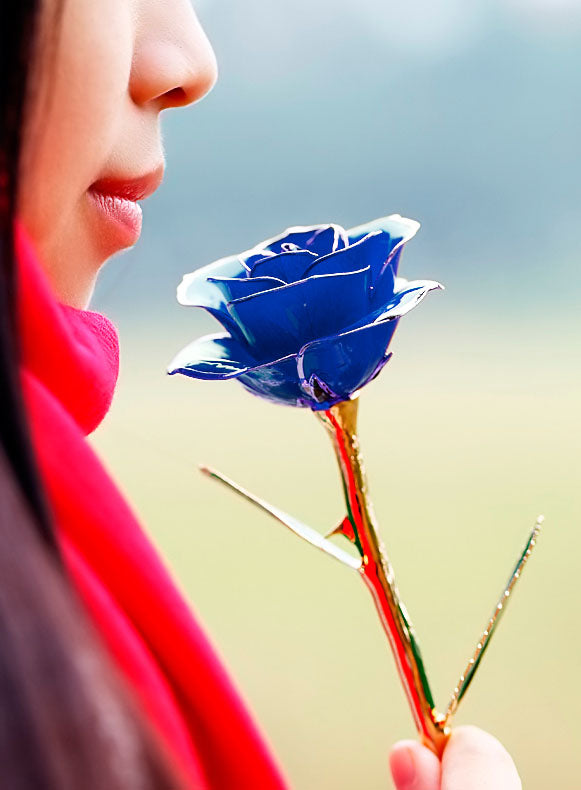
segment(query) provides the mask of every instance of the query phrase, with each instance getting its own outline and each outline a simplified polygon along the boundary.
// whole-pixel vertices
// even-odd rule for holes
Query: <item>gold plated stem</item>
[[[326,412],[317,412],[331,438],[338,461],[348,512],[348,518],[353,529],[353,540],[362,558],[360,572],[373,597],[380,619],[389,641],[400,677],[409,702],[418,732],[423,742],[440,756],[445,746],[449,733],[442,715],[436,711],[414,630],[399,595],[393,571],[378,533],[376,519],[368,492],[366,476],[357,434],[357,420],[358,402],[356,398],[338,403]]]
[[[372,596],[395,659],[396,664],[421,740],[441,758],[450,733],[450,721],[472,680],[509,599],[536,542],[543,518],[539,517],[468,664],[455,689],[445,715],[438,712],[435,706],[414,629],[398,592],[393,571],[377,529],[376,519],[370,497],[357,434],[358,400],[342,401],[326,411],[315,412],[330,436],[338,462],[348,516],[326,536],[257,496],[217,471],[206,467],[200,467],[206,475],[220,482],[288,528],[295,535],[361,575]],[[357,547],[360,560],[335,545],[328,537],[341,533]]]

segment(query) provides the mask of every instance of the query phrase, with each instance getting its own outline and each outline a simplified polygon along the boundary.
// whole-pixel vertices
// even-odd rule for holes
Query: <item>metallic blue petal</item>
[[[310,280],[323,281],[314,286],[319,293],[313,292],[313,297],[306,303],[306,311],[310,320],[311,330],[308,340],[323,337],[339,331],[353,324],[362,321],[369,311],[369,298],[371,269],[369,265],[364,268],[346,273],[326,275],[313,275]]]
[[[280,279],[285,283],[293,283],[304,278],[304,273],[312,263],[317,259],[315,254],[311,252],[303,250],[285,252],[265,257],[252,264],[251,277],[272,277]]]
[[[319,337],[325,336],[360,321],[369,311],[368,291],[370,272],[368,268],[345,274],[317,275],[295,283],[227,303],[228,309],[251,348],[253,355],[260,361],[297,352],[302,345]]]
[[[402,250],[406,242],[410,240],[416,233],[421,225],[417,221],[402,217],[398,213],[374,220],[368,223],[352,228],[347,231],[350,243],[356,242],[363,238],[370,233],[381,231],[389,237],[390,241],[390,249],[388,255],[388,262],[392,263],[394,271],[396,275]]]
[[[320,258],[307,269],[306,275],[338,273],[346,273],[369,266],[371,267],[372,277],[374,281],[388,257],[391,247],[390,238],[379,230],[374,232],[351,245],[338,251]]]
[[[246,371],[256,363],[240,345],[233,338],[226,334],[222,333],[200,337],[180,351],[168,366],[168,374],[181,373],[188,376],[200,379],[217,380],[223,380],[237,377]]]
[[[401,278],[395,278],[395,285],[396,291],[388,301],[382,304],[378,303],[375,307],[373,315],[377,315],[377,321],[381,320],[401,317],[406,313],[416,307],[431,290],[440,289],[444,287],[438,282],[426,280],[408,281]]]
[[[216,334],[201,337],[181,350],[168,367],[168,374],[178,373],[194,378],[205,380],[226,380],[236,378],[250,391],[254,394],[271,401],[296,406],[308,405],[298,380],[296,354],[258,365],[232,338],[225,334]]]
[[[343,247],[347,245],[347,234],[341,226],[332,223],[309,226],[295,226],[287,228],[284,232],[263,242],[257,246],[253,252],[260,249],[272,251],[276,254],[284,251],[283,245],[294,245],[299,248],[309,250],[318,255],[325,255]]]
[[[258,248],[253,248],[253,249],[241,254],[239,257],[244,266],[247,270],[248,275],[252,270],[252,269],[257,262],[264,260],[269,257],[274,257],[275,253],[271,251]]]
[[[180,304],[196,306],[207,306],[199,304],[201,287],[203,292],[204,284],[209,277],[215,277],[238,278],[246,275],[246,271],[238,256],[228,256],[183,276],[182,280],[177,289],[177,299]],[[220,295],[213,296],[216,290],[210,289],[208,294],[202,297],[209,307],[218,307],[220,303]]]
[[[330,224],[332,225],[320,227],[306,243],[307,249],[315,253],[320,256],[324,256],[330,254],[347,246],[348,240],[345,230],[341,226],[334,224]]]
[[[236,278],[208,277],[207,281],[212,284],[215,284],[220,290],[226,302],[265,291],[285,285],[285,281],[272,277],[258,277],[254,278],[246,277]]]
[[[296,355],[290,355],[286,357],[252,368],[240,376],[238,380],[252,393],[272,402],[292,406],[303,406],[310,405],[300,386],[297,371],[297,364]]]
[[[396,288],[395,285],[395,273],[391,263],[382,268],[381,274],[374,283],[371,290],[370,299],[372,310],[376,310],[387,304],[393,299]]]
[[[236,337],[240,337],[239,329],[227,310],[226,301],[220,288],[214,283],[208,282],[209,277],[225,277],[232,278],[245,277],[247,273],[238,256],[229,256],[185,275],[177,289],[177,299],[180,304],[184,305],[204,308],[211,314],[230,332]]]
[[[346,230],[351,244],[356,241],[371,233],[379,230],[389,235],[393,238],[399,238],[407,242],[416,234],[420,227],[420,223],[415,220],[409,219],[397,214],[392,214]]]
[[[347,399],[374,377],[386,360],[386,352],[399,321],[395,319],[368,324],[343,333],[306,344],[299,353],[297,365],[303,391],[311,400],[313,409],[324,409],[337,402]]]

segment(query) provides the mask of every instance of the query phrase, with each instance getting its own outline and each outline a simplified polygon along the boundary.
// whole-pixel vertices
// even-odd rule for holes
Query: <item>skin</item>
[[[95,181],[105,178],[126,179],[149,173],[163,164],[164,158],[159,116],[163,109],[186,106],[202,98],[216,82],[217,70],[214,53],[188,0],[44,0],[37,59],[33,73],[33,88],[24,139],[18,214],[61,301],[77,307],[87,307],[99,269],[110,256],[135,242],[97,211],[88,190]],[[57,22],[55,15],[62,3],[62,16]]]
[[[475,727],[465,726],[454,729],[444,752],[441,763],[428,748],[413,741],[401,741],[394,746],[390,754],[390,766],[396,790],[522,790],[522,785],[516,768],[509,754],[499,741],[489,734]]]
[[[126,180],[159,170],[165,164],[159,119],[162,109],[184,107],[201,99],[214,85],[217,75],[216,58],[188,0],[44,0],[24,137],[18,216],[30,236],[57,298],[79,309],[88,305],[100,268],[113,254],[130,245],[126,234],[96,209],[89,187],[102,179]],[[390,766],[397,790],[520,790],[521,784],[510,756],[496,739],[473,727],[455,729],[441,762],[426,748],[410,740],[395,745],[390,756]]]

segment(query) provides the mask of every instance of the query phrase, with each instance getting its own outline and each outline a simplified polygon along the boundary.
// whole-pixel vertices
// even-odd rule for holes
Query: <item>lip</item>
[[[116,236],[115,241],[122,246],[132,246],[138,240],[141,233],[142,223],[142,211],[138,201],[143,200],[153,194],[162,182],[164,173],[164,167],[163,163],[147,174],[132,178],[108,176],[95,181],[89,188],[88,192],[100,213]]]

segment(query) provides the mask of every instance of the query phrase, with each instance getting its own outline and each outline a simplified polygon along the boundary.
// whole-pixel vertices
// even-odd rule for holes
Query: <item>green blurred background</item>
[[[204,331],[216,331],[211,319],[175,304],[175,287],[182,273],[249,246],[291,224],[337,221],[349,226],[395,211],[422,221],[423,229],[403,254],[402,275],[438,279],[447,285],[402,321],[393,344],[394,358],[361,398],[360,430],[375,505],[404,599],[415,622],[438,703],[443,708],[538,512],[545,513],[547,528],[457,719],[495,732],[514,755],[527,790],[579,786],[579,610],[581,391],[579,287],[581,4],[572,0],[360,0],[355,5],[344,0],[207,0],[198,10],[218,56],[221,80],[200,106],[168,115],[164,127],[169,170],[162,190],[147,203],[141,244],[106,267],[92,305],[117,322],[124,354],[117,401],[94,441],[160,547],[255,712],[296,790],[374,790],[389,787],[387,753],[392,741],[415,733],[370,597],[356,576],[310,548],[197,472],[197,463],[206,462],[324,531],[343,516],[338,478],[327,437],[309,412],[269,406],[233,383],[211,384],[163,374],[174,352]]]

